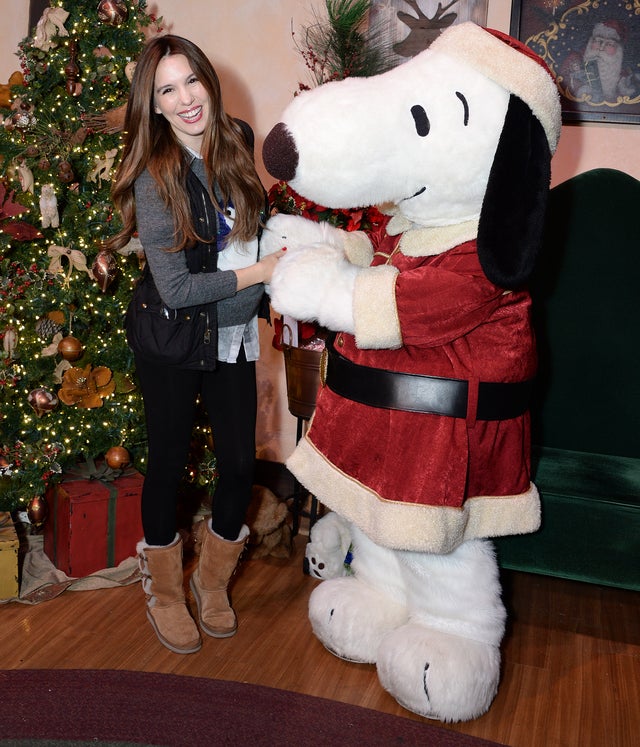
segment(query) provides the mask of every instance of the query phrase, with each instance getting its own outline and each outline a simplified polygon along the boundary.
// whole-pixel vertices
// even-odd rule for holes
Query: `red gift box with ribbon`
[[[46,496],[50,513],[44,526],[44,551],[56,567],[70,577],[80,578],[105,568],[116,566],[125,559],[135,554],[136,545],[143,537],[140,507],[143,476],[132,468],[122,471],[112,470],[105,465],[97,466],[89,462],[67,472],[61,483],[48,490]]]

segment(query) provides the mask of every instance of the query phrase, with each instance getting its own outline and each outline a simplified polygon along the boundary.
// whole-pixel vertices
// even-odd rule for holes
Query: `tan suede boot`
[[[205,520],[202,530],[202,542],[198,567],[193,573],[190,583],[198,609],[200,627],[207,635],[218,638],[230,637],[236,632],[237,626],[236,616],[229,603],[227,588],[249,535],[249,528],[244,524],[236,541],[227,541],[212,531],[209,520]]]
[[[198,629],[186,606],[183,583],[182,541],[178,533],[173,542],[166,546],[150,546],[143,541],[138,543],[137,551],[142,578],[142,585],[147,599],[147,615],[161,643],[173,652],[182,654],[193,653],[199,650],[202,644]]]

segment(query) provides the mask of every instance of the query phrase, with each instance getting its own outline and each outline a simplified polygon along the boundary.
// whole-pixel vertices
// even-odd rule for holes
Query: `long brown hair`
[[[123,229],[105,243],[108,250],[116,251],[124,246],[136,231],[136,213],[134,195],[134,182],[146,167],[158,186],[159,194],[173,215],[176,229],[175,244],[168,251],[179,251],[199,239],[193,223],[186,185],[186,176],[190,160],[165,117],[154,110],[154,81],[157,66],[163,57],[170,55],[185,55],[192,70],[209,94],[211,106],[211,121],[204,135],[202,153],[211,193],[211,185],[217,184],[224,202],[231,200],[235,208],[235,219],[231,237],[247,241],[255,236],[264,202],[264,190],[256,171],[251,150],[238,123],[223,111],[219,79],[214,68],[201,50],[189,40],[173,35],[164,35],[153,39],[146,44],[137,62],[131,86],[124,125],[125,137],[123,153],[111,191],[112,202],[122,218]]]

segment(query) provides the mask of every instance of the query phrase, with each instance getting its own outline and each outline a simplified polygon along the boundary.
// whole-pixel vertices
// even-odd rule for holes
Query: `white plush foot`
[[[375,663],[377,649],[384,635],[407,622],[408,616],[407,609],[352,576],[324,581],[312,592],[309,602],[309,617],[315,634],[327,649],[341,658],[360,663]]]
[[[377,670],[381,684],[403,707],[422,716],[447,721],[462,721],[474,719],[488,710],[497,690],[500,673],[500,652],[498,647],[430,629],[415,623],[409,623],[387,634],[378,649]]]

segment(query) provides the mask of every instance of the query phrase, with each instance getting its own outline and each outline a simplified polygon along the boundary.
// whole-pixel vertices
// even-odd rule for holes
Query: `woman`
[[[127,330],[143,395],[148,435],[149,458],[142,496],[143,541],[138,546],[149,619],[160,641],[175,653],[192,653],[201,647],[200,633],[188,610],[183,589],[182,542],[177,530],[177,493],[187,462],[198,399],[206,409],[214,436],[219,479],[213,500],[212,517],[205,526],[198,567],[191,579],[201,629],[213,638],[234,635],[237,624],[226,590],[249,533],[243,520],[250,500],[255,456],[256,387],[255,362],[259,354],[257,314],[280,252],[258,260],[258,232],[264,218],[265,194],[253,162],[253,134],[247,124],[232,119],[223,111],[218,76],[201,50],[189,41],[171,34],[150,40],[138,58],[127,107],[124,151],[111,194],[124,228],[107,243],[112,252],[124,246],[136,230],[146,256],[146,270],[127,311]]]

